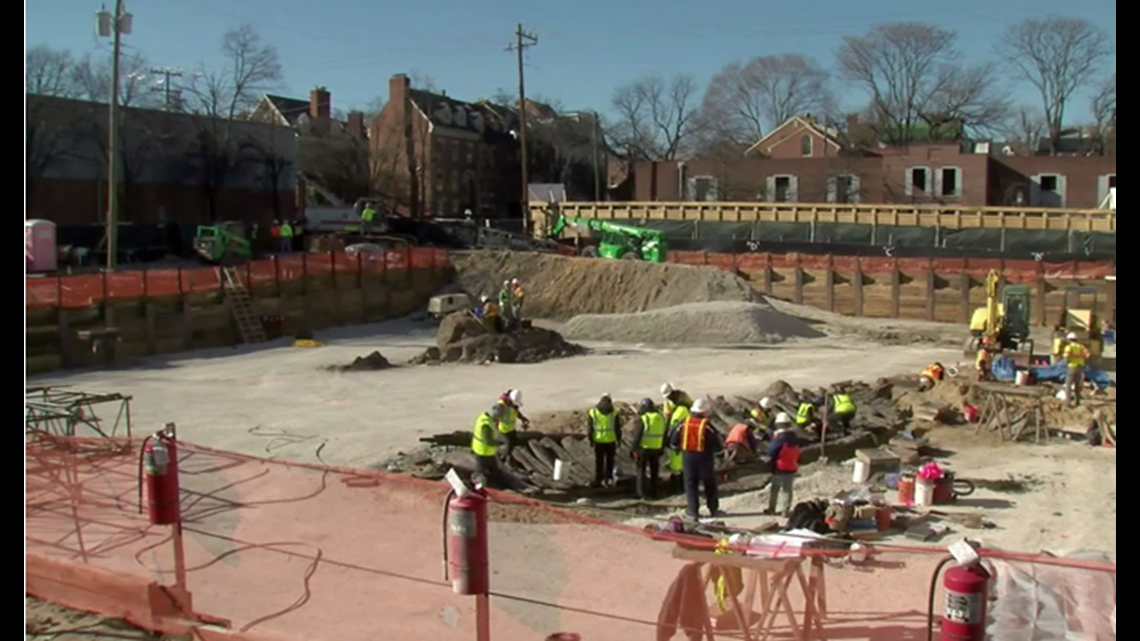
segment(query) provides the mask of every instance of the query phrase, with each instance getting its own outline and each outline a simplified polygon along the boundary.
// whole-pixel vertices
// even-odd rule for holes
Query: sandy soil
[[[84,612],[69,609],[30,597],[25,597],[25,640],[48,639],[52,641],[87,641],[100,638],[146,641],[189,641],[189,637],[164,637],[141,630],[119,619],[112,619]]]
[[[603,391],[622,399],[652,396],[666,379],[695,394],[755,395],[779,378],[795,386],[818,386],[838,380],[874,378],[919,369],[933,360],[955,362],[956,351],[925,346],[883,346],[852,339],[826,339],[733,349],[651,349],[587,343],[596,351],[589,355],[536,364],[446,364],[340,374],[321,370],[324,366],[346,363],[377,350],[394,363],[405,362],[435,343],[435,325],[407,320],[324,332],[317,337],[330,343],[325,348],[293,349],[280,342],[261,347],[225,348],[151,359],[135,367],[111,371],[57,372],[29,379],[29,384],[64,384],[91,391],[117,391],[133,395],[132,414],[137,434],[156,429],[175,420],[181,437],[195,443],[251,454],[314,462],[316,449],[323,441],[322,459],[334,465],[368,466],[417,445],[420,437],[470,427],[472,420],[506,389],[519,387],[525,393],[525,411],[533,413],[578,409],[592,404]]]

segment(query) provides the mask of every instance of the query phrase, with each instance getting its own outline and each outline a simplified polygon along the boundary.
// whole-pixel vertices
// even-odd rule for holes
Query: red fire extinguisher
[[[180,503],[180,493],[177,460],[177,450],[174,423],[169,423],[163,430],[144,439],[140,454],[140,514],[142,510],[142,492],[145,485],[148,516],[151,524],[160,525],[171,525],[179,522],[181,518]]]
[[[957,565],[951,567],[943,574],[943,587],[945,594],[945,605],[941,625],[941,634],[940,641],[985,641],[985,632],[988,594],[991,575],[980,563],[974,563],[967,566]]]
[[[459,495],[453,490],[448,493],[443,516],[445,533],[444,560],[444,578],[451,581],[454,593],[462,595],[486,595],[489,591],[489,569],[487,497],[480,489]]]

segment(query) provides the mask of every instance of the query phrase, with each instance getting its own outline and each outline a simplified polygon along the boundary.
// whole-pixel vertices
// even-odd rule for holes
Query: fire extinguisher
[[[447,495],[443,515],[444,541],[444,580],[451,581],[454,593],[462,595],[486,595],[489,591],[489,569],[487,497],[480,489],[459,494],[453,488]]]
[[[168,423],[164,429],[144,439],[140,452],[139,473],[139,509],[142,513],[142,494],[145,486],[147,510],[150,523],[156,525],[171,525],[179,522],[181,518],[180,501],[180,492],[177,461],[177,449],[174,423]]]
[[[979,561],[965,565],[955,565],[944,571],[942,584],[946,599],[941,620],[939,641],[986,641],[986,626],[987,604],[989,597],[989,586],[992,576]],[[956,559],[947,557],[940,562],[934,573],[929,597],[928,624],[928,641],[933,639],[934,586],[943,567]]]

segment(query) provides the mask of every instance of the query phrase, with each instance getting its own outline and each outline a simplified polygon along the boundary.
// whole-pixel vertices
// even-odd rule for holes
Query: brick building
[[[990,144],[927,143],[895,148],[880,147],[852,153],[837,130],[820,126],[809,118],[795,117],[750,148],[743,157],[730,159],[692,159],[676,162],[637,163],[628,180],[630,199],[637,201],[697,201],[702,200],[783,202],[941,204],[964,206],[1011,205],[1046,207],[1097,208],[1117,181],[1115,156],[1008,156],[992,153]]]
[[[120,221],[147,224],[208,222],[214,220],[268,221],[274,217],[293,216],[294,165],[296,153],[295,138],[287,128],[243,121],[229,122],[181,113],[123,107],[120,131]],[[104,222],[107,208],[107,104],[34,95],[28,95],[26,125],[26,218],[44,218],[62,225],[80,225]]]

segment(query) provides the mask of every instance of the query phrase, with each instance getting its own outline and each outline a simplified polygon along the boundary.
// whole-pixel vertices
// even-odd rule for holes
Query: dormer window
[[[447,105],[441,105],[435,115],[437,120],[439,120],[442,124],[449,125],[452,121],[452,116],[450,110]]]
[[[484,119],[483,114],[474,111],[471,115],[472,125],[476,130],[482,132],[485,128],[485,123]]]
[[[455,122],[456,126],[463,128],[467,127],[467,115],[466,110],[461,107],[455,109]]]

